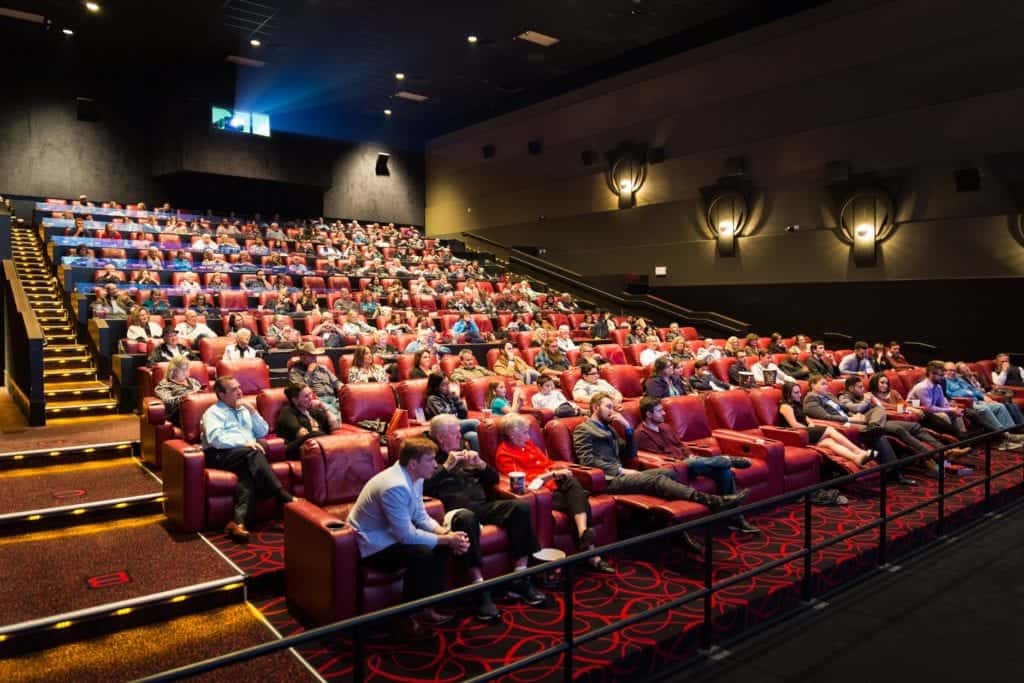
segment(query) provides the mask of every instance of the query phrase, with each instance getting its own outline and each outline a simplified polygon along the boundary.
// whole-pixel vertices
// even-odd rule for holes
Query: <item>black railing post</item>
[[[357,625],[352,629],[353,649],[353,679],[354,683],[362,683],[365,679],[365,653],[363,645],[362,632],[362,628]]]
[[[573,661],[574,653],[574,620],[573,605],[574,571],[575,564],[568,564],[565,568],[563,583],[564,621],[563,625],[565,642],[567,647],[563,662],[563,680],[567,683],[571,683],[573,679],[574,665]]]
[[[884,471],[880,473],[880,519],[878,545],[878,565],[883,567],[887,565],[887,527],[888,517],[887,502],[888,480],[888,472]]]
[[[985,471],[984,500],[984,513],[989,514],[991,507],[991,480],[992,476],[991,465],[991,442],[986,442],[985,447]]]
[[[704,600],[704,619],[702,627],[702,642],[705,650],[711,650],[713,638],[712,625],[712,612],[714,596],[711,590],[713,582],[713,540],[711,524],[704,524],[705,532],[704,545],[704,587],[708,592]]]
[[[937,531],[937,536],[942,537],[945,532],[944,512],[945,508],[945,453],[943,453],[938,464],[939,465],[938,474],[938,483],[939,489],[937,503],[938,510]]]
[[[811,550],[812,542],[812,504],[810,495],[804,496],[804,550],[806,554],[804,558],[804,574],[802,580],[802,598],[805,603],[810,603],[812,595],[812,586],[811,582],[812,574],[812,554]]]

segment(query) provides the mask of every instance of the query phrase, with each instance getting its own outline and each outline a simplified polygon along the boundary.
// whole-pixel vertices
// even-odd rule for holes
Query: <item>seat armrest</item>
[[[679,481],[684,482],[688,481],[688,470],[684,460],[667,455],[642,451],[638,451],[637,459],[641,470],[665,468],[675,470]]]
[[[548,422],[554,419],[554,411],[544,408],[522,407],[519,412],[523,415],[531,415],[537,420],[539,425],[542,427]]]
[[[588,492],[593,495],[603,493],[607,488],[604,472],[597,468],[592,468],[573,464],[568,467],[573,475]]]
[[[143,404],[144,419],[151,425],[156,426],[162,426],[166,421],[166,407],[163,402],[156,398],[152,398],[145,401]]]
[[[712,434],[721,448],[722,454],[732,456],[754,458],[765,462],[768,466],[772,484],[771,489],[774,495],[781,494],[784,489],[783,483],[785,474],[784,445],[777,441],[753,437],[749,435],[729,430],[713,430]]]
[[[974,405],[974,399],[967,397],[955,397],[950,400],[950,404],[966,409],[972,409]]]
[[[443,524],[445,514],[445,510],[443,504],[440,500],[425,496],[424,496],[423,501],[427,514],[434,518],[439,524]]]
[[[712,449],[706,446],[700,445],[696,443],[685,443],[686,446],[693,455],[703,457],[711,457],[719,454]]]
[[[273,436],[268,436],[260,440],[266,450],[267,460],[270,462],[278,462],[286,460],[286,442],[281,437]]]
[[[359,563],[360,558],[355,531],[340,519],[307,500],[297,500],[284,506],[285,545],[287,556],[285,567],[286,591],[288,600],[319,623],[327,623],[352,617],[357,614],[359,601],[358,589]]]
[[[164,442],[162,452],[162,471],[165,514],[176,528],[183,531],[200,531],[205,528],[207,499],[206,492],[205,457],[201,449],[180,439]]]
[[[535,492],[527,491],[522,494],[513,493],[508,486],[507,477],[491,488],[495,498],[503,500],[525,500],[530,504],[532,524],[538,539],[543,545],[551,545],[553,537],[553,526],[551,514],[552,508],[552,492],[545,488]]]
[[[759,429],[766,438],[778,441],[787,446],[802,447],[808,445],[808,435],[807,430],[794,428],[770,426],[763,426]]]

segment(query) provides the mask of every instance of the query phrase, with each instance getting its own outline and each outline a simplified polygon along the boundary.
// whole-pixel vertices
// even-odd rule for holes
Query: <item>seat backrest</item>
[[[488,390],[491,383],[495,381],[504,381],[507,392],[507,396],[510,401],[514,391],[515,383],[515,378],[506,378],[498,376],[491,377],[484,377],[474,378],[461,383],[461,389],[462,395],[466,401],[468,410],[478,411],[490,408],[488,407],[486,399]]]
[[[609,331],[609,337],[613,342],[623,348],[626,344],[626,339],[629,333],[627,330],[620,328],[616,328]]]
[[[830,394],[837,397],[845,391],[845,379],[833,379],[828,381],[828,390]]]
[[[560,389],[566,397],[572,400],[572,392],[574,387],[581,377],[582,373],[581,368],[572,365],[569,370],[563,371],[559,377]]]
[[[362,384],[345,384],[340,391],[340,410],[344,424],[355,424],[364,420],[379,419],[387,421],[391,419],[396,408],[395,393],[390,384],[370,383]]]
[[[442,331],[449,331],[453,325],[459,320],[460,316],[459,314],[443,314],[439,316]]]
[[[646,344],[640,343],[636,344],[628,345],[623,348],[627,363],[638,366],[641,365],[640,360],[640,355],[646,347]]]
[[[399,380],[404,380],[408,379],[413,368],[414,353],[403,353],[396,356],[395,360],[397,376]]]
[[[353,502],[358,496],[366,482],[387,467],[387,462],[381,452],[377,435],[368,432],[327,435],[308,439],[302,446],[302,469],[305,497],[318,506],[335,505]]]
[[[543,434],[546,450],[551,459],[574,462],[573,451],[572,431],[580,424],[588,418],[587,415],[567,418],[558,418],[550,420],[544,427]]]
[[[450,375],[460,364],[458,356],[453,354],[448,354],[440,358],[438,364],[442,372],[446,375]]]
[[[535,367],[535,357],[544,350],[539,347],[527,347],[522,352],[522,356],[527,363],[530,367]]]
[[[229,290],[225,289],[218,292],[218,299],[220,308],[228,310],[239,311],[248,310],[248,301],[247,292],[240,290]]]
[[[213,392],[198,392],[184,396],[179,405],[179,414],[182,431],[182,437],[188,444],[201,444],[201,423],[202,417],[206,410],[217,402],[217,395]],[[242,403],[257,408],[257,397],[252,395],[242,397]]]
[[[925,374],[924,370],[920,368],[912,368],[910,369],[897,371],[907,391],[904,395],[906,397],[916,384],[920,382],[924,378]]]
[[[221,359],[227,346],[234,343],[234,338],[225,336],[223,337],[202,337],[199,341],[199,354],[203,363],[214,367]]]
[[[611,343],[607,344],[599,344],[595,346],[595,351],[604,358],[613,364],[620,365],[626,364],[626,359],[625,354],[620,344],[616,343]]]
[[[778,408],[781,397],[781,390],[774,388],[761,388],[750,391],[748,395],[752,404],[755,416],[758,423],[762,425],[776,425],[778,418]]]
[[[408,411],[410,419],[415,419],[419,411],[423,410],[425,402],[426,396],[427,379],[413,379],[409,380],[405,380],[399,383],[397,389],[398,398],[400,407]]]
[[[270,388],[269,368],[264,360],[260,358],[254,359],[242,359],[230,361],[223,360],[217,361],[217,376],[221,377],[229,375],[234,377],[240,384],[243,394],[248,395],[258,394],[260,390]]]
[[[662,399],[662,405],[666,414],[666,420],[681,440],[686,441],[693,441],[706,438],[711,435],[711,429],[708,422],[703,401],[699,395],[685,395]]]
[[[640,369],[632,365],[615,365],[610,363],[601,368],[601,376],[622,394],[624,398],[634,398],[642,396],[644,392],[644,378]]]
[[[302,281],[303,287],[308,287],[315,291],[321,291],[325,289],[325,279],[321,276],[303,276]]]
[[[714,429],[730,429],[743,431],[757,428],[759,425],[754,413],[753,406],[747,393],[741,390],[733,390],[724,392],[712,392],[705,398],[705,408],[710,426]]]
[[[891,390],[895,390],[899,392],[901,396],[906,397],[910,387],[906,387],[903,382],[903,379],[897,370],[887,370],[883,372],[885,376],[889,381],[890,387]]]
[[[285,388],[281,387],[276,387],[261,390],[257,395],[257,410],[267,422],[270,428],[271,432],[276,432],[276,423],[279,412],[287,403],[287,398],[285,395]]]
[[[471,317],[476,324],[481,334],[485,335],[493,332],[493,324],[489,315],[482,314],[473,314]]]
[[[737,359],[732,357],[724,357],[713,361],[708,366],[710,371],[722,382],[731,383],[729,377],[728,372],[731,365],[736,362]]]

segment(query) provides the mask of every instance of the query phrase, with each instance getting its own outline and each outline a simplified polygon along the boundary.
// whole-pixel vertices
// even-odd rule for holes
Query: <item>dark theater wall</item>
[[[964,4],[955,0],[836,0],[821,7],[431,141],[427,150],[427,231],[434,235],[473,231],[502,243],[545,247],[547,258],[587,276],[641,273],[683,305],[782,324],[821,315],[821,324],[839,329],[863,314],[858,335],[885,335],[888,323],[905,322],[906,335],[924,336],[940,311],[931,302],[951,301],[970,310],[970,302],[1018,290],[1024,271],[1024,243],[1017,221],[1024,176],[1024,44],[1016,37],[1024,17],[1024,5],[986,0]],[[836,236],[837,217],[827,167],[837,161],[847,162],[854,174],[873,174],[896,187],[897,230],[879,248],[875,267],[856,267],[849,246]],[[742,157],[755,190],[749,230],[739,238],[736,257],[720,258],[704,224],[700,190],[724,176],[729,157]],[[621,211],[605,180],[604,153],[625,140],[665,148],[666,160],[650,166],[635,208]],[[904,318],[883,320],[869,315],[860,295],[870,293],[869,302],[890,297]],[[954,170],[977,167],[982,181],[978,191],[956,192]],[[543,155],[528,155],[527,140],[543,138]],[[479,148],[490,143],[498,149],[495,158],[484,161]],[[580,153],[588,148],[597,154],[593,166],[583,165]],[[667,266],[668,276],[655,279],[654,266]],[[981,284],[1005,277],[1005,286]],[[997,345],[1012,341],[1006,330]],[[789,283],[808,283],[801,287],[773,287]]]

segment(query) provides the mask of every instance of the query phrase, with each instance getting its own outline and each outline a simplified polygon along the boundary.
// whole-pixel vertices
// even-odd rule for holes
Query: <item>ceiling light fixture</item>
[[[260,47],[262,43],[259,39],[255,38],[254,38],[249,41],[251,46],[254,47]]]
[[[384,113],[385,116],[391,116],[392,114],[392,110],[390,109],[384,109],[383,113]]]
[[[74,35],[74,31],[72,29],[68,28],[64,28],[63,27],[62,32],[65,36],[72,36]]]
[[[401,72],[397,72],[396,74],[395,72],[395,79],[400,81],[405,79],[405,74]]]
[[[101,8],[100,4],[97,2],[85,2],[85,6],[87,10],[91,12],[96,13],[100,12]]]
[[[467,36],[467,42],[471,44],[475,44],[479,41],[478,36],[472,34]]]
[[[424,95],[403,90],[396,92],[394,96],[401,98],[417,102],[422,102],[428,99],[428,97]]]
[[[559,42],[558,38],[532,30],[527,30],[517,35],[517,38],[530,42],[543,47],[551,47]]]

